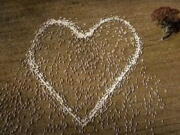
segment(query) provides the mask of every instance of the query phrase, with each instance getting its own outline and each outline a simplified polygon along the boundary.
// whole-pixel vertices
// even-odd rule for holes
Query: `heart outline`
[[[32,44],[26,55],[27,59],[27,62],[31,71],[40,82],[41,84],[45,86],[50,95],[57,100],[60,104],[62,109],[70,115],[83,127],[87,125],[92,119],[92,118],[96,116],[97,112],[100,112],[108,99],[114,93],[116,86],[120,84],[125,78],[127,74],[131,69],[134,65],[136,65],[139,58],[142,53],[142,47],[143,45],[137,33],[135,28],[127,21],[116,16],[114,17],[113,17],[102,19],[95,25],[92,28],[91,27],[87,33],[78,31],[77,27],[74,23],[69,21],[65,19],[58,19],[60,20],[51,19],[45,22],[39,29],[36,33],[36,34],[32,42]],[[82,119],[72,112],[72,109],[65,104],[62,97],[58,94],[50,84],[48,81],[44,81],[46,80],[42,72],[40,72],[38,64],[36,64],[34,48],[40,43],[39,39],[43,34],[48,27],[55,24],[55,25],[64,26],[68,28],[73,32],[76,37],[82,39],[82,38],[86,39],[87,37],[91,37],[94,33],[95,30],[103,24],[111,21],[117,21],[122,23],[125,24],[132,33],[136,43],[135,42],[136,49],[132,56],[128,58],[128,63],[120,74],[115,80],[112,86],[106,90],[105,94],[98,100],[94,108],[90,111],[88,115],[87,115]]]

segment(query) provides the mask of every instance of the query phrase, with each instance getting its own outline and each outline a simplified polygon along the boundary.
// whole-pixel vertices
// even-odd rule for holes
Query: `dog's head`
[[[173,21],[171,22],[179,21],[180,19],[180,11],[177,9],[172,8],[168,7],[161,7],[153,11],[153,13],[151,15],[152,21],[159,25],[160,25],[164,22],[162,21]]]

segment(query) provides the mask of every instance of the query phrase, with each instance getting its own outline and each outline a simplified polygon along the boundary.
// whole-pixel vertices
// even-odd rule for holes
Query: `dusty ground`
[[[180,79],[180,48],[179,44],[180,40],[180,34],[174,35],[165,41],[160,41],[162,31],[150,21],[150,15],[152,11],[160,6],[171,6],[175,8],[180,7],[180,1],[176,0],[122,0],[117,1],[109,0],[94,0],[90,1],[86,0],[49,1],[43,0],[23,0],[5,0],[0,2],[0,84],[1,88],[0,95],[0,134],[45,134],[108,134],[154,134],[180,134],[180,106],[179,102],[180,98],[180,87],[179,83]],[[97,117],[83,129],[77,125],[68,114],[64,115],[55,101],[42,93],[42,88],[37,81],[29,71],[25,62],[25,55],[35,35],[35,33],[41,24],[50,18],[58,19],[60,17],[64,17],[76,23],[84,29],[88,29],[94,25],[101,18],[111,17],[109,16],[117,16],[122,17],[129,21],[136,29],[142,39],[144,47],[143,53],[135,70],[131,74],[128,82],[125,81],[123,87],[117,88],[120,92],[114,95],[112,99],[108,104],[108,110]],[[127,95],[132,86],[138,86],[135,90],[130,92],[130,96]],[[71,100],[70,95],[69,100],[72,106],[76,99]],[[149,84],[143,87],[143,81]],[[68,97],[68,92],[63,94]],[[55,44],[56,40],[52,42]]]

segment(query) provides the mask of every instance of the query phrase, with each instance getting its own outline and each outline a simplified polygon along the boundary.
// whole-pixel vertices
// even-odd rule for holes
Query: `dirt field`
[[[48,135],[64,135],[90,134],[94,135],[133,134],[146,135],[144,134],[180,135],[180,51],[180,33],[174,35],[167,40],[163,41],[160,40],[162,33],[161,29],[154,25],[151,21],[150,15],[153,10],[161,6],[168,6],[180,9],[180,0],[58,0],[1,0],[0,3],[0,102],[0,134],[5,135],[15,134],[20,135],[39,135],[43,134]],[[67,113],[62,112],[62,107],[59,102],[46,92],[47,90],[30,71],[27,61],[26,53],[31,46],[36,32],[44,22],[51,18],[58,19],[60,17],[65,18],[75,23],[83,30],[87,31],[101,19],[110,17],[117,16],[130,22],[136,29],[143,43],[143,52],[138,61],[137,65],[133,67],[133,71],[129,72],[121,86],[117,87],[115,92],[105,105],[102,112],[98,112],[96,116],[83,128]],[[130,41],[131,34],[126,34],[121,37],[116,33],[120,27],[126,31],[128,30],[123,24],[113,23],[102,25],[102,29],[98,30],[93,37],[87,41],[75,39],[69,30],[55,26],[47,30],[48,32],[41,37],[41,48],[36,48],[36,56],[40,69],[51,82],[57,93],[67,100],[67,103],[79,117],[84,117],[94,107],[98,99],[105,93],[105,89],[112,85],[112,83],[121,72],[123,67],[127,64],[128,57],[135,49],[133,45]],[[87,60],[89,65],[83,65]],[[116,43],[122,46],[115,47]],[[100,82],[105,82],[101,87]],[[69,42],[76,45],[71,46]],[[123,40],[127,38],[128,41]]]

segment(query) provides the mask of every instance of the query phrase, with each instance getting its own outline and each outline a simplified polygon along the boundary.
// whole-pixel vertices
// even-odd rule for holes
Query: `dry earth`
[[[56,135],[63,134],[90,134],[94,135],[99,134],[109,135],[114,134],[159,134],[176,135],[180,134],[180,44],[180,34],[177,34],[164,41],[160,41],[162,31],[150,21],[150,15],[153,10],[161,6],[170,6],[176,8],[180,7],[180,0],[88,0],[54,0],[50,1],[46,0],[1,0],[0,3],[0,98],[0,134],[5,135],[15,134],[19,135],[56,134]],[[118,16],[123,18],[130,22],[136,29],[143,42],[143,53],[140,58],[136,67],[124,82],[122,87],[118,87],[111,100],[109,100],[103,112],[93,119],[89,124],[82,129],[68,114],[64,114],[60,108],[59,103],[45,93],[46,89],[40,85],[33,75],[29,70],[26,59],[26,54],[37,31],[42,23],[46,21],[50,18],[58,19],[59,17],[63,17],[74,22],[84,30],[87,30],[95,24],[102,18],[112,17],[110,16]],[[90,78],[85,80],[87,71],[79,72],[85,68],[79,67],[76,71],[74,68],[75,75],[70,69],[65,74],[61,73],[68,67],[56,64],[59,57],[58,53],[64,54],[61,58],[65,61],[64,65],[69,62],[68,56],[72,53],[71,58],[75,58],[73,51],[78,48],[69,46],[68,48],[62,46],[58,47],[52,47],[61,43],[68,46],[67,38],[72,38],[68,41],[76,40],[67,33],[70,31],[65,32],[64,36],[59,42],[58,37],[61,33],[61,28],[53,27],[44,37],[43,46],[41,50],[37,55],[38,62],[47,66],[46,70],[42,69],[49,78],[52,78],[54,85],[57,89],[61,88],[65,91],[57,91],[63,94],[70,106],[74,106],[74,111],[81,116],[86,114],[94,105],[99,96],[103,93],[104,88],[109,86],[113,80],[114,75],[108,73],[115,72],[119,73],[122,65],[118,63],[125,63],[128,55],[133,49],[133,47],[126,50],[126,42],[121,40],[121,47],[115,49],[120,51],[116,52],[117,56],[112,54],[112,60],[108,61],[106,56],[101,62],[105,65],[110,65],[105,68],[101,65],[99,70],[92,71]],[[122,27],[125,29],[122,25],[115,24],[107,29],[112,35],[108,36],[102,31],[96,33],[97,43],[92,42],[88,43],[84,41],[73,41],[82,46],[89,43],[91,47],[86,46],[82,52],[79,52],[82,60],[86,61],[91,52],[100,58],[104,48],[105,53],[113,52],[114,44],[119,38],[115,32],[117,27]],[[103,39],[107,39],[108,43],[113,45],[103,48],[99,48],[98,53],[95,45],[106,41]],[[75,67],[82,64],[77,58],[70,65]],[[96,64],[92,56],[92,67],[87,66],[88,74],[95,67],[93,63]],[[103,87],[99,87],[99,83],[104,79],[106,82]],[[101,76],[107,67],[110,71]],[[49,61],[44,61],[41,57],[49,59]],[[120,54],[125,46],[125,53]],[[76,79],[82,80],[77,84]],[[99,40],[98,33],[102,33]],[[64,78],[68,82],[61,82]],[[85,82],[82,88],[81,81]],[[71,52],[66,51],[70,48]],[[91,83],[87,82],[92,79]],[[113,34],[116,36],[111,38]],[[91,89],[84,90],[89,87]],[[47,46],[52,43],[52,46]],[[96,88],[92,89],[93,85]],[[121,57],[126,59],[119,59]],[[62,78],[57,77],[62,76]]]

